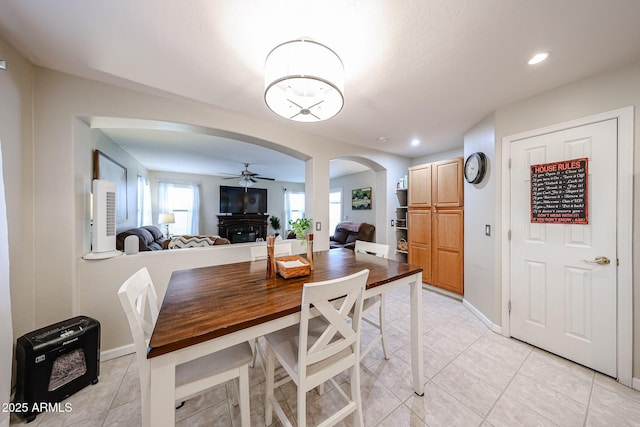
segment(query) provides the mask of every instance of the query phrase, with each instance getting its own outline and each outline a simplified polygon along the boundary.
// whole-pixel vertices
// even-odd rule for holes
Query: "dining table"
[[[332,249],[312,253],[313,268],[308,275],[285,279],[278,274],[267,279],[267,259],[173,271],[149,343],[147,355],[150,365],[150,426],[173,426],[175,421],[175,366],[298,323],[299,324],[303,284],[339,278],[368,268],[369,272],[364,298],[378,295],[403,285],[409,285],[412,381],[414,393],[424,395],[422,300],[422,267],[347,249]]]

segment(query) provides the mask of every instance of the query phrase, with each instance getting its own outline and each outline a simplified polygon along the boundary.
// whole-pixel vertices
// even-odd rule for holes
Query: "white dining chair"
[[[263,244],[250,247],[252,261],[259,260],[267,258],[267,246],[263,242]],[[291,242],[278,243],[276,242],[274,246],[274,256],[278,257],[279,256],[292,255],[292,247]]]
[[[274,257],[292,255],[292,247],[291,242],[278,243],[276,242],[274,246]],[[251,253],[251,260],[254,261],[268,258],[267,257],[267,248],[265,243],[261,245],[253,246],[250,247]],[[258,343],[258,338],[256,338],[250,342],[253,354],[253,358],[250,367],[255,367],[256,357],[259,353],[264,368],[264,355],[261,350]]]
[[[363,296],[369,272],[366,268],[357,273],[341,278],[319,282],[303,284],[300,324],[265,335],[267,353],[266,360],[266,371],[265,423],[270,426],[274,410],[281,423],[286,426],[292,425],[274,395],[275,381],[275,360],[279,361],[288,376],[278,382],[277,386],[292,380],[297,386],[297,427],[306,427],[306,392],[328,381],[332,382],[337,393],[345,400],[346,404],[319,424],[323,426],[333,425],[355,412],[356,424],[363,426],[363,418],[360,388],[360,330],[362,315]],[[337,375],[351,369],[351,396],[347,395],[333,378]],[[353,319],[349,322],[349,312],[353,312]]]
[[[250,427],[249,388],[248,365],[252,358],[251,348],[248,343],[243,343],[176,366],[175,379],[175,392],[176,402],[182,402],[215,386],[237,378],[239,382],[239,391],[234,380],[234,399],[239,394],[239,401],[242,427]],[[142,268],[126,280],[118,291],[119,299],[127,317],[135,345],[141,388],[143,426],[148,426],[150,417],[150,363],[147,357],[148,343],[159,313],[157,295],[147,268]]]
[[[369,353],[378,342],[381,342],[382,347],[385,359],[389,360],[389,354],[386,341],[385,329],[386,329],[384,312],[385,308],[385,299],[384,294],[380,294],[365,299],[363,306],[363,320],[377,329],[377,334],[361,353],[361,360]],[[367,253],[384,258],[388,258],[389,250],[389,245],[357,240],[355,243],[355,253]],[[378,311],[378,322],[366,317],[377,309]]]

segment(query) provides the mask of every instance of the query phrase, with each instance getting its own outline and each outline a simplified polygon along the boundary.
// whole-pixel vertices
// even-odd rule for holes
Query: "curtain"
[[[170,204],[170,200],[169,193],[170,189],[174,187],[173,183],[160,182],[158,186],[158,214],[165,213],[169,213],[173,211]],[[157,217],[155,220],[157,221]]]
[[[148,180],[141,176],[138,176],[138,186],[137,184],[138,192],[137,217],[137,226],[140,227],[144,225],[148,225],[153,224],[150,184]]]
[[[0,144],[0,383],[2,386],[0,389],[0,403],[6,403],[10,402],[11,382],[11,372],[13,356],[13,339],[11,310],[10,287],[9,264],[8,230],[2,166],[2,153]],[[9,412],[5,411],[0,411],[0,426],[9,426]]]
[[[199,186],[192,184],[179,184],[160,182],[158,186],[158,213],[174,213],[176,221],[176,223],[172,226],[175,234],[184,234],[199,235],[199,219],[200,203]]]
[[[199,185],[190,185],[192,191],[193,203],[191,208],[190,217],[190,227],[192,235],[199,235],[199,208],[200,210],[199,203]]]

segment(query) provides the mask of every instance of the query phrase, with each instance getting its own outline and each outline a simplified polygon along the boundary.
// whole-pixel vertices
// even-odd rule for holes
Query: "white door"
[[[515,141],[511,145],[511,192],[510,293],[511,297],[510,330],[512,336],[611,376],[616,377],[617,295],[616,256],[617,180],[617,119],[605,121]],[[531,165],[588,158],[588,224],[531,223]],[[594,263],[599,256],[610,260],[608,264],[604,258],[598,263]]]

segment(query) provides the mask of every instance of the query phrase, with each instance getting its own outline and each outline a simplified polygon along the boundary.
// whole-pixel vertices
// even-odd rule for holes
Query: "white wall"
[[[0,403],[9,402],[15,338],[33,329],[34,323],[34,300],[35,286],[33,266],[34,260],[33,171],[32,167],[33,145],[33,122],[32,103],[34,75],[31,65],[11,47],[0,38],[0,59],[6,60],[7,70],[0,70],[0,189],[0,272]],[[9,426],[9,413],[0,413],[0,426]]]
[[[500,293],[496,287],[498,274],[495,270],[496,262],[496,240],[500,237],[496,233],[495,221],[496,213],[496,184],[495,171],[501,162],[495,158],[495,133],[494,116],[490,115],[467,132],[464,138],[464,159],[474,152],[483,152],[487,159],[487,169],[484,180],[478,184],[470,184],[464,180],[464,299],[494,324],[500,324]],[[491,226],[491,236],[485,236],[485,225]]]
[[[640,378],[640,283],[638,279],[640,271],[640,227],[636,226],[640,223],[640,176],[637,172],[640,168],[640,115],[637,110],[640,105],[640,61],[616,70],[610,71],[564,86],[498,109],[495,114],[496,158],[501,158],[500,145],[503,137],[535,129],[633,105],[636,109],[634,123],[635,128],[634,141],[634,187],[633,274],[634,278],[633,289],[634,294],[633,309],[634,314],[633,377]],[[500,195],[501,170],[496,167],[496,194]],[[496,197],[495,211],[500,212],[501,197]],[[501,294],[501,284],[497,277],[496,286]],[[496,223],[496,237],[502,232]],[[501,249],[499,243],[496,250],[499,258]],[[497,259],[497,269],[501,268],[500,258]]]
[[[330,189],[338,188],[342,188],[342,202],[343,210],[342,221],[364,222],[375,225],[378,192],[376,186],[376,173],[370,169],[362,172],[335,178],[330,181]],[[371,187],[372,191],[372,209],[368,210],[353,210],[351,202],[352,190]],[[333,233],[334,229],[329,232]]]

